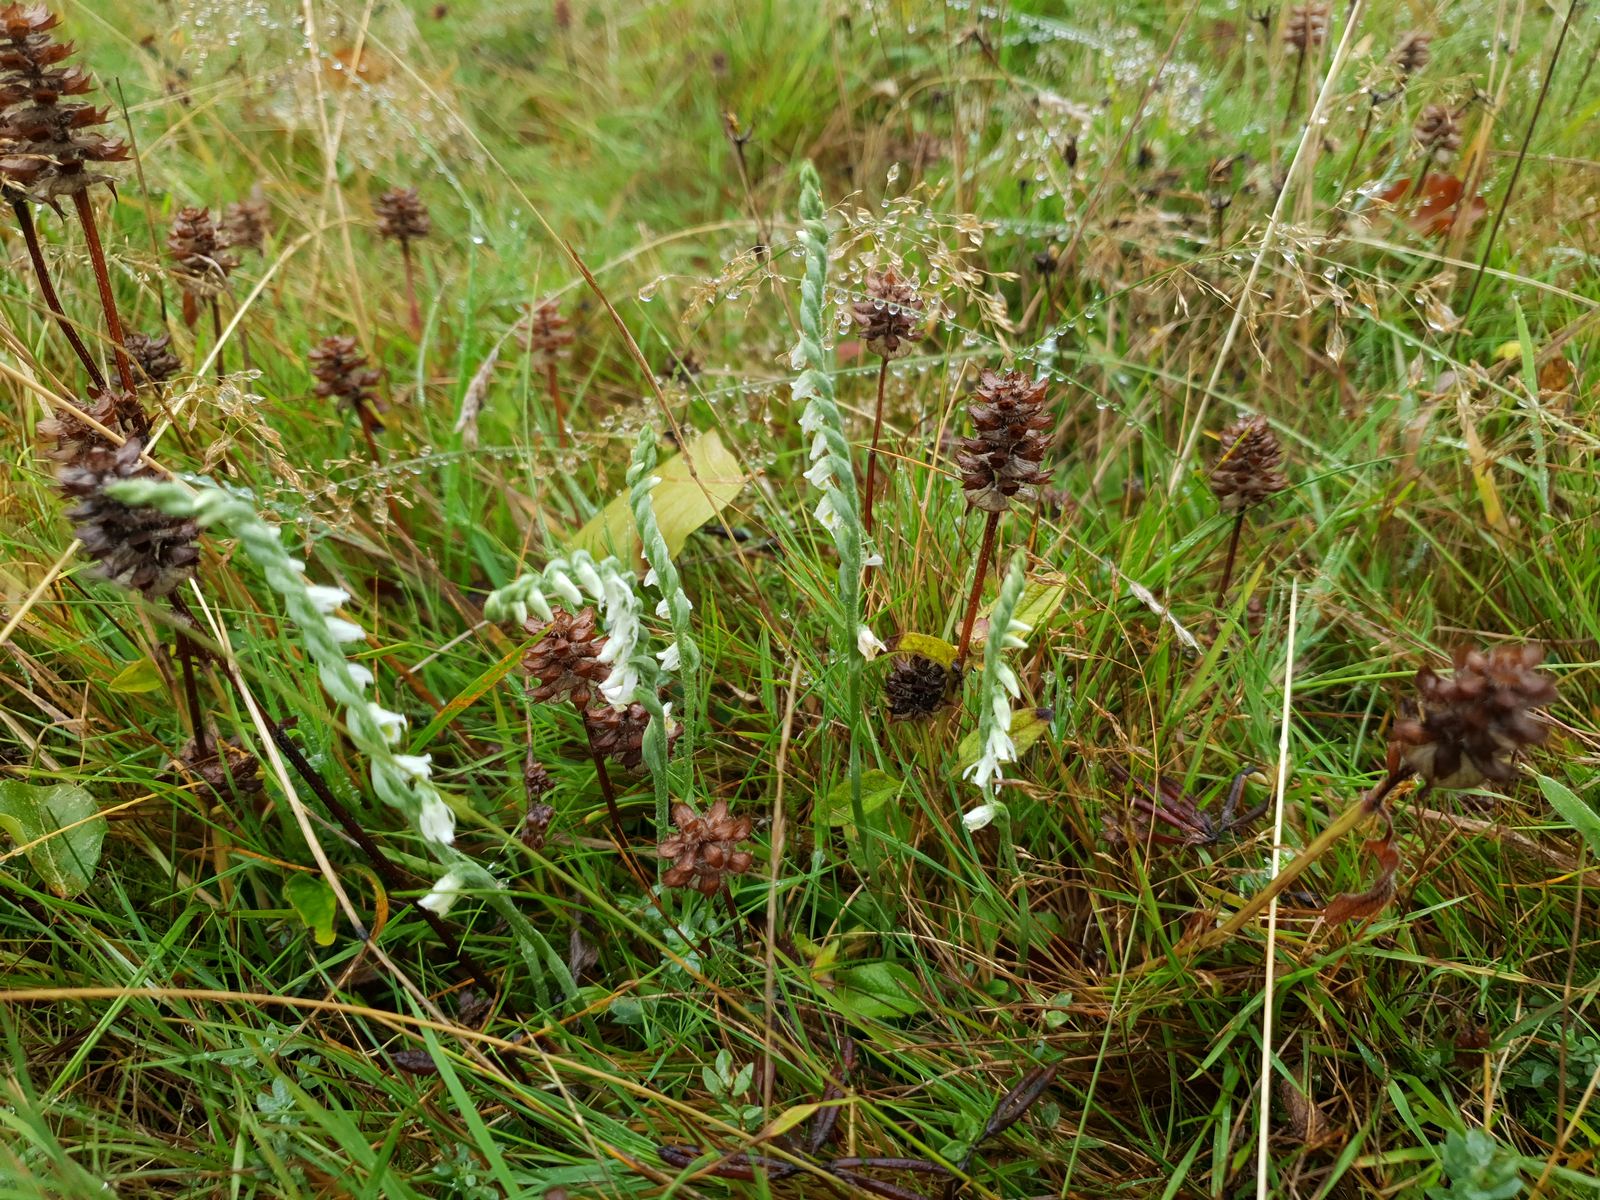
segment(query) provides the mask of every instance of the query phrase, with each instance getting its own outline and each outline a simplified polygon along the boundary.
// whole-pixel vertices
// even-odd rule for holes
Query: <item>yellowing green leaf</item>
[[[32,785],[13,780],[0,780],[0,825],[17,845],[5,856],[24,852],[32,866],[50,890],[62,898],[74,896],[89,888],[101,851],[107,824],[87,790],[72,784]]]
[[[336,901],[332,888],[321,876],[308,873],[295,873],[287,882],[284,889],[286,898],[299,917],[312,932],[318,945],[325,946],[332,944],[335,935]]]
[[[1013,710],[1010,733],[1019,758],[1049,731],[1049,719],[1041,714],[1042,710],[1031,708]],[[981,752],[981,742],[979,730],[973,730],[963,738],[958,748],[958,760],[962,771],[977,762]]]
[[[658,523],[670,553],[676,556],[691,533],[712,519],[719,510],[734,502],[746,480],[736,458],[726,449],[717,430],[710,430],[691,441],[685,451],[663,460],[655,471],[661,482],[653,489],[652,500]],[[572,539],[571,546],[601,557],[613,554],[624,563],[636,562],[641,549],[627,490],[622,491]]]
[[[807,1103],[790,1107],[778,1115],[763,1131],[761,1137],[763,1141],[776,1138],[792,1130],[811,1118],[822,1106],[817,1103]]]
[[[870,769],[862,772],[861,795],[864,815],[871,815],[899,791],[901,784],[900,780],[879,769]],[[840,827],[852,824],[854,819],[850,781],[846,777],[828,793],[823,803],[826,824],[832,827]]]
[[[937,662],[944,667],[952,666],[956,656],[957,646],[934,636],[913,632],[899,635],[892,648],[897,653],[921,655]]]
[[[141,694],[160,690],[165,686],[165,682],[155,662],[147,657],[130,662],[111,680],[108,686],[111,692],[121,694]]]

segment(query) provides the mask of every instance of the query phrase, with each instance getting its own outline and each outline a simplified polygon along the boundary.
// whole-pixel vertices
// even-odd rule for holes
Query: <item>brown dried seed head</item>
[[[1326,41],[1329,28],[1329,6],[1325,3],[1303,3],[1290,8],[1285,17],[1283,31],[1283,41],[1287,46],[1303,55],[1312,49],[1319,47]]]
[[[1220,454],[1211,472],[1210,485],[1224,512],[1232,513],[1255,506],[1286,487],[1289,481],[1280,468],[1283,458],[1282,446],[1263,416],[1244,416],[1227,426],[1220,435]]]
[[[1036,380],[1014,370],[1003,375],[985,369],[968,409],[975,435],[959,439],[955,461],[961,472],[969,505],[987,512],[1004,512],[1013,500],[1026,501],[1034,498],[1038,485],[1048,480],[1048,473],[1041,465],[1054,419],[1044,408],[1046,380]]]
[[[373,201],[379,235],[404,242],[427,238],[431,232],[431,217],[416,188],[396,188],[384,192]]]
[[[221,243],[229,248],[247,249],[260,253],[264,250],[266,237],[270,231],[270,207],[264,198],[258,196],[230,204],[224,208],[219,232]]]
[[[636,770],[642,765],[644,733],[651,719],[649,711],[640,703],[635,702],[622,709],[601,705],[588,709],[584,717],[587,734],[592,751],[611,758],[626,770]],[[669,723],[668,734],[669,750],[681,731],[676,725]]]
[[[1413,138],[1437,161],[1442,162],[1452,157],[1460,149],[1463,138],[1460,120],[1457,114],[1446,105],[1432,104],[1424,108],[1413,128]]]
[[[561,314],[558,301],[553,298],[547,298],[531,304],[523,322],[523,343],[535,367],[548,367],[569,354],[568,348],[576,337]]]
[[[96,562],[97,576],[157,599],[170,594],[191,576],[200,555],[197,544],[198,527],[194,521],[172,517],[152,507],[131,508],[105,494],[106,484],[153,474],[138,460],[143,446],[139,438],[130,438],[117,449],[96,445],[59,470],[57,478],[66,496],[79,502],[66,514],[75,526],[85,554]]]
[[[870,271],[866,280],[867,297],[854,303],[851,308],[851,316],[860,329],[866,348],[886,359],[896,359],[911,353],[915,349],[918,322],[926,303],[917,291],[915,280],[902,280],[892,267],[881,272]]]
[[[377,387],[382,374],[370,365],[353,336],[329,336],[309,352],[308,358],[316,382],[313,393],[318,397],[339,399],[366,421],[377,408]]]
[[[541,622],[530,618],[525,625],[526,632],[539,639],[524,652],[522,666],[527,675],[539,683],[527,692],[536,702],[547,703],[570,699],[581,707],[587,707],[596,688],[610,673],[609,665],[599,661],[598,656],[605,646],[607,638],[599,631],[597,614],[593,608],[587,607],[574,614],[559,608],[553,610],[551,622]]]
[[[125,337],[125,348],[137,367],[140,378],[150,384],[159,384],[168,380],[180,371],[183,364],[170,349],[171,338],[168,334],[149,335],[141,332],[130,332]]]
[[[226,289],[229,275],[238,263],[219,236],[210,211],[201,207],[185,207],[179,211],[172,224],[167,243],[168,249],[175,263],[174,274],[181,289],[197,300],[210,300]]]
[[[95,88],[90,75],[80,67],[59,65],[76,51],[72,44],[57,41],[52,32],[59,19],[42,5],[11,4],[0,10],[0,168],[0,186],[52,204],[56,196],[76,194],[110,177],[86,169],[88,164],[121,161],[129,154],[124,143],[90,130],[106,122],[109,110],[63,99],[84,94]]]
[[[1396,66],[1402,77],[1407,79],[1424,69],[1431,59],[1431,48],[1432,34],[1424,31],[1417,30],[1406,33],[1396,50]]]
[[[660,856],[673,862],[661,878],[666,887],[695,889],[708,897],[714,895],[723,887],[726,876],[743,874],[750,869],[753,859],[750,853],[737,849],[737,844],[749,838],[753,824],[748,816],[734,817],[729,813],[726,801],[718,800],[702,815],[685,803],[673,805],[672,820],[678,832],[662,841],[657,849]]]
[[[90,391],[88,401],[75,406],[96,424],[91,425],[72,412],[62,409],[53,410],[51,415],[38,421],[37,432],[49,445],[45,452],[48,457],[60,463],[80,462],[91,449],[111,447],[112,443],[94,425],[120,432],[122,428],[122,413],[125,409],[126,397],[118,388],[109,387],[103,391]]]
[[[245,748],[238,737],[219,742],[213,739],[208,744],[206,757],[198,757],[193,739],[184,745],[179,756],[185,768],[196,777],[213,803],[230,804],[249,801],[265,792],[265,783],[257,758]]]
[[[1537,669],[1544,655],[1538,644],[1507,644],[1486,652],[1462,649],[1453,655],[1453,673],[1445,678],[1426,666],[1418,672],[1416,680],[1421,712],[1396,722],[1391,739],[1404,765],[1436,788],[1472,787],[1484,780],[1506,781],[1515,777],[1513,759],[1521,748],[1543,742],[1547,730],[1531,716],[1533,710],[1553,703],[1558,697],[1552,678]]]
[[[950,669],[930,657],[918,653],[895,658],[886,677],[884,686],[886,703],[891,717],[900,720],[914,720],[930,717],[948,703],[953,689],[954,676]]]

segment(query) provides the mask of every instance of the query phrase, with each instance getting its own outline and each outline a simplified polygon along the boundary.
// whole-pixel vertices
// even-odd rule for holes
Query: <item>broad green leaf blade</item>
[[[834,1000],[849,1015],[881,1019],[913,1016],[923,1011],[925,1006],[917,979],[907,968],[893,963],[882,962],[861,965],[837,972]]]
[[[723,508],[732,503],[744,486],[745,476],[733,454],[726,449],[717,430],[710,430],[691,441],[686,450],[662,461],[655,472],[661,481],[651,493],[657,520],[670,553],[676,557],[690,534],[713,518]],[[639,560],[640,544],[626,489],[597,514],[572,540],[571,548],[585,550],[600,558],[613,554],[625,564]]]
[[[870,769],[862,773],[861,784],[862,807],[864,814],[869,816],[896,794],[902,785],[900,780],[879,769]],[[831,827],[843,827],[853,823],[850,781],[845,779],[832,789],[823,801],[826,824]]]
[[[1019,758],[1049,731],[1048,711],[1029,707],[1013,710],[1010,733]],[[960,768],[964,770],[978,761],[982,746],[979,730],[973,730],[964,736],[958,747],[958,760]]]
[[[141,694],[160,690],[166,685],[155,662],[148,658],[143,658],[127,664],[108,684],[110,692],[121,694]]]
[[[313,932],[315,940],[319,946],[328,946],[334,941],[337,910],[336,899],[330,885],[319,875],[296,872],[287,882],[284,889],[285,897],[306,926]]]
[[[1538,779],[1539,786],[1546,799],[1562,818],[1583,836],[1596,853],[1600,855],[1600,814],[1589,804],[1563,784],[1549,777],[1541,775]]]
[[[88,791],[72,784],[32,785],[13,780],[0,780],[0,825],[17,845],[11,853],[22,851],[48,888],[62,899],[77,895],[88,888],[101,853],[106,824]]]

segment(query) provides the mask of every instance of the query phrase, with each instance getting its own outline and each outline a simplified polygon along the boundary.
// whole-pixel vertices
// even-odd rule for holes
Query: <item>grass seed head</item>
[[[427,238],[431,232],[431,220],[427,207],[416,188],[400,188],[396,187],[383,193],[372,203],[380,236],[406,242]]]
[[[1213,467],[1209,483],[1224,512],[1234,513],[1258,505],[1286,487],[1289,481],[1280,468],[1283,460],[1282,446],[1263,416],[1244,416],[1225,427],[1220,436],[1221,453]]]
[[[121,447],[94,446],[59,470],[57,479],[68,498],[79,502],[67,512],[87,555],[96,562],[96,575],[154,599],[169,595],[191,576],[199,557],[197,524],[192,520],[170,516],[153,507],[132,508],[106,495],[103,488],[109,484],[153,474],[140,461],[142,440],[130,437]]]
[[[661,878],[666,887],[692,889],[712,897],[723,887],[726,876],[745,874],[753,863],[752,854],[737,849],[737,844],[751,837],[752,821],[748,816],[733,817],[725,800],[717,800],[703,816],[684,803],[673,805],[672,818],[678,832],[660,842],[657,853],[673,862]]]
[[[106,122],[109,110],[66,99],[94,90],[92,78],[82,67],[58,65],[74,53],[74,44],[57,41],[52,31],[60,19],[43,6],[14,3],[0,10],[0,143],[0,182],[35,199],[53,202],[56,196],[77,194],[110,177],[89,169],[90,164],[117,162],[129,156],[125,143],[92,130]]]
[[[1396,722],[1391,740],[1405,766],[1432,785],[1443,788],[1472,787],[1486,779],[1503,782],[1515,777],[1513,758],[1522,748],[1543,742],[1546,729],[1531,716],[1534,709],[1552,704],[1558,696],[1552,678],[1537,669],[1544,656],[1542,646],[1531,643],[1502,645],[1486,652],[1462,648],[1454,654],[1452,675],[1442,677],[1430,667],[1421,668],[1416,677],[1421,712]]]
[[[1045,379],[1036,380],[1016,370],[1002,374],[985,369],[968,410],[975,434],[959,440],[956,456],[969,506],[988,512],[1004,512],[1013,500],[1028,501],[1036,495],[1037,487],[1048,479],[1048,472],[1040,465],[1046,449],[1054,417],[1044,409]]]

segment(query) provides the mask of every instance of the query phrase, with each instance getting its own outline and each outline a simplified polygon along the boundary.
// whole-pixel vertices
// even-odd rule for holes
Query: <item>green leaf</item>
[[[836,974],[836,986],[833,996],[835,1003],[848,1015],[866,1018],[889,1019],[916,1015],[925,1009],[918,980],[907,968],[894,963],[880,962],[851,967]]]
[[[1541,775],[1538,779],[1539,786],[1546,799],[1562,818],[1583,836],[1596,853],[1600,855],[1600,816],[1591,805],[1582,799],[1563,784],[1549,777]]]
[[[0,781],[0,828],[4,828],[51,891],[61,898],[75,896],[88,888],[101,853],[106,826],[91,795],[81,787],[69,784],[31,785],[13,779]]]
[[[1049,731],[1049,721],[1047,717],[1041,714],[1047,711],[1034,708],[1025,708],[1013,711],[1010,733],[1019,758]],[[958,747],[958,760],[960,768],[964,770],[976,762],[980,756],[982,744],[979,731],[974,729],[964,737]]]
[[[655,472],[661,481],[651,492],[658,524],[671,555],[677,556],[690,534],[713,518],[723,508],[732,503],[744,486],[745,476],[736,458],[723,444],[717,430],[710,430],[690,442],[686,450],[662,461]],[[587,550],[599,559],[614,553],[624,564],[639,560],[640,544],[627,490],[622,491],[572,539],[571,548]]]
[[[1067,593],[1068,580],[1058,574],[1028,579],[1013,618],[1027,626],[1030,631],[1039,630],[1047,624],[1061,606]],[[974,643],[982,643],[987,638],[987,621],[994,604],[993,600],[981,610],[984,620],[982,638],[975,633]]]
[[[896,795],[902,785],[901,781],[880,769],[868,769],[861,774],[862,809],[865,815],[870,815]],[[850,780],[846,778],[833,788],[823,801],[825,823],[831,827],[843,827],[853,823]]]
[[[111,680],[108,686],[111,692],[119,694],[142,694],[164,689],[165,682],[155,662],[147,657],[130,662]]]
[[[320,946],[330,945],[334,941],[337,910],[335,897],[332,888],[321,876],[308,873],[295,873],[286,883],[284,889],[285,897],[306,926],[313,932],[316,943]]]

